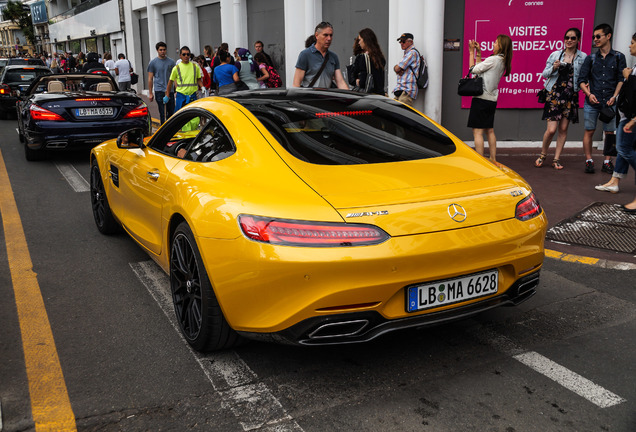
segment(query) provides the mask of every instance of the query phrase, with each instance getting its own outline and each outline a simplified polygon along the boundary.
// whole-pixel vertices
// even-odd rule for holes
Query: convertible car
[[[109,138],[115,138],[124,131],[133,128],[140,128],[149,133],[151,122],[149,111],[142,99],[132,92],[119,91],[117,85],[110,75],[97,73],[85,74],[61,74],[42,76],[33,81],[29,88],[19,95],[18,107],[18,125],[17,129],[20,139],[24,143],[26,160],[32,161],[44,158],[48,151],[56,151],[77,148],[90,148]]]
[[[190,104],[171,117],[152,137],[144,137],[145,130],[133,129],[91,151],[91,200],[96,227],[106,235],[122,228],[168,273],[176,315],[185,339],[198,351],[226,349],[246,338],[306,345],[335,344],[367,341],[393,330],[430,325],[469,316],[497,306],[518,304],[534,295],[543,261],[547,219],[529,184],[507,167],[486,160],[440,126],[409,107],[385,97],[333,90],[303,89],[269,89],[203,99]]]

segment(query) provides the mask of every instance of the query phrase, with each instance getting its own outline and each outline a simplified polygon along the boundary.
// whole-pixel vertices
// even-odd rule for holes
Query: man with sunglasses
[[[584,123],[585,131],[583,139],[583,148],[586,158],[585,173],[595,173],[594,163],[592,157],[592,139],[597,126],[597,120],[603,107],[608,106],[613,109],[618,95],[623,84],[622,71],[626,66],[626,58],[623,54],[611,48],[612,27],[608,24],[600,24],[594,28],[594,44],[599,50],[586,58],[581,68],[578,82],[579,86],[586,96],[584,107]],[[610,156],[615,156],[616,130],[615,122],[612,120],[603,124],[604,136],[604,148],[603,153],[605,157],[602,172],[612,173],[614,169]]]
[[[175,61],[167,56],[167,46],[165,42],[161,41],[156,44],[156,48],[158,56],[149,63],[147,68],[148,76],[149,97],[150,101],[156,100],[159,109],[161,125],[174,113],[175,106],[174,103],[174,94],[166,93],[167,83],[171,72],[175,66]],[[163,100],[165,96],[169,96],[168,103],[164,105]]]
[[[189,47],[183,46],[180,50],[180,56],[181,62],[173,68],[167,85],[166,92],[163,101],[167,104],[169,100],[169,96],[173,83],[176,89],[175,100],[175,111],[177,111],[182,107],[193,101],[197,98],[196,94],[203,86],[201,69],[196,63],[190,61],[191,53]]]
[[[403,56],[399,63],[394,66],[394,71],[397,75],[397,84],[394,90],[395,99],[408,105],[413,106],[413,102],[417,97],[418,93],[417,78],[414,71],[419,71],[420,63],[420,59],[418,51],[414,48],[413,34],[409,33],[403,33],[397,40],[400,44],[401,48],[404,52]]]
[[[334,81],[339,89],[350,89],[342,76],[338,57],[335,53],[329,50],[333,37],[333,26],[327,22],[322,22],[316,26],[315,31],[316,42],[299,53],[293,80],[293,87],[307,87],[330,88]]]

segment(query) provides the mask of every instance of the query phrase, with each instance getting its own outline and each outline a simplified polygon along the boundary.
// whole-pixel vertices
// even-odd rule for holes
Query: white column
[[[636,17],[636,1],[632,0],[618,0],[617,5],[614,29],[614,33],[612,36],[612,48],[625,54],[628,68],[634,65],[634,58],[630,54],[629,47],[632,37],[636,31],[636,25],[634,25],[634,17]]]
[[[284,0],[285,37],[286,81],[285,86],[289,88],[292,87],[296,61],[300,52],[305,48],[304,43],[308,36],[314,33],[315,26],[322,21],[322,4],[321,0]]]
[[[429,77],[429,86],[425,89],[420,91],[420,95],[418,95],[418,100],[424,98],[424,113],[437,123],[441,122],[442,102],[443,58],[444,18],[444,0],[429,0],[425,2],[423,28],[426,29],[426,37],[421,40],[422,46],[421,52],[427,61]]]
[[[198,23],[196,15],[196,10],[193,0],[177,0],[178,19],[179,31],[179,46],[188,46],[193,53],[197,53],[197,47],[196,47],[198,36],[195,32],[198,28]]]
[[[221,27],[222,41],[228,43],[231,55],[235,48],[243,47],[248,48],[247,25],[247,6],[245,0],[220,0]]]
[[[146,0],[146,7],[148,23],[149,43],[148,52],[151,58],[154,58],[155,48],[155,44],[160,41],[165,41],[165,30],[162,17],[160,10],[157,6],[151,4],[151,0]]]
[[[414,46],[428,59],[429,65],[429,76],[430,78],[431,60],[425,51],[426,45],[426,41],[429,36],[429,30],[426,25],[425,3],[427,7],[429,2],[437,2],[442,0],[428,0],[425,2],[418,0],[390,0],[389,5],[390,16],[389,21],[388,78],[388,88],[389,96],[394,97],[392,92],[396,85],[397,81],[397,77],[392,68],[403,58],[403,53],[396,39],[403,33],[411,33],[414,37]],[[430,91],[430,83],[429,88],[418,92],[418,97],[414,103],[414,107],[424,113],[424,97],[425,93]],[[431,17],[431,20],[443,20],[443,15]],[[437,85],[441,86],[441,80]]]

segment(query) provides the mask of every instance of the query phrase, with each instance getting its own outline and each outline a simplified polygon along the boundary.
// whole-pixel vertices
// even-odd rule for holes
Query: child
[[[277,88],[282,86],[282,81],[279,74],[272,66],[268,64],[266,57],[261,51],[254,56],[254,59],[258,66],[261,74],[257,79],[261,88]]]

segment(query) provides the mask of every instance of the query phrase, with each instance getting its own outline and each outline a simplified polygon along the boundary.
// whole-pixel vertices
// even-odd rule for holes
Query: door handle
[[[148,177],[153,180],[157,181],[160,175],[158,172],[154,172],[150,171],[148,172],[147,173]]]

